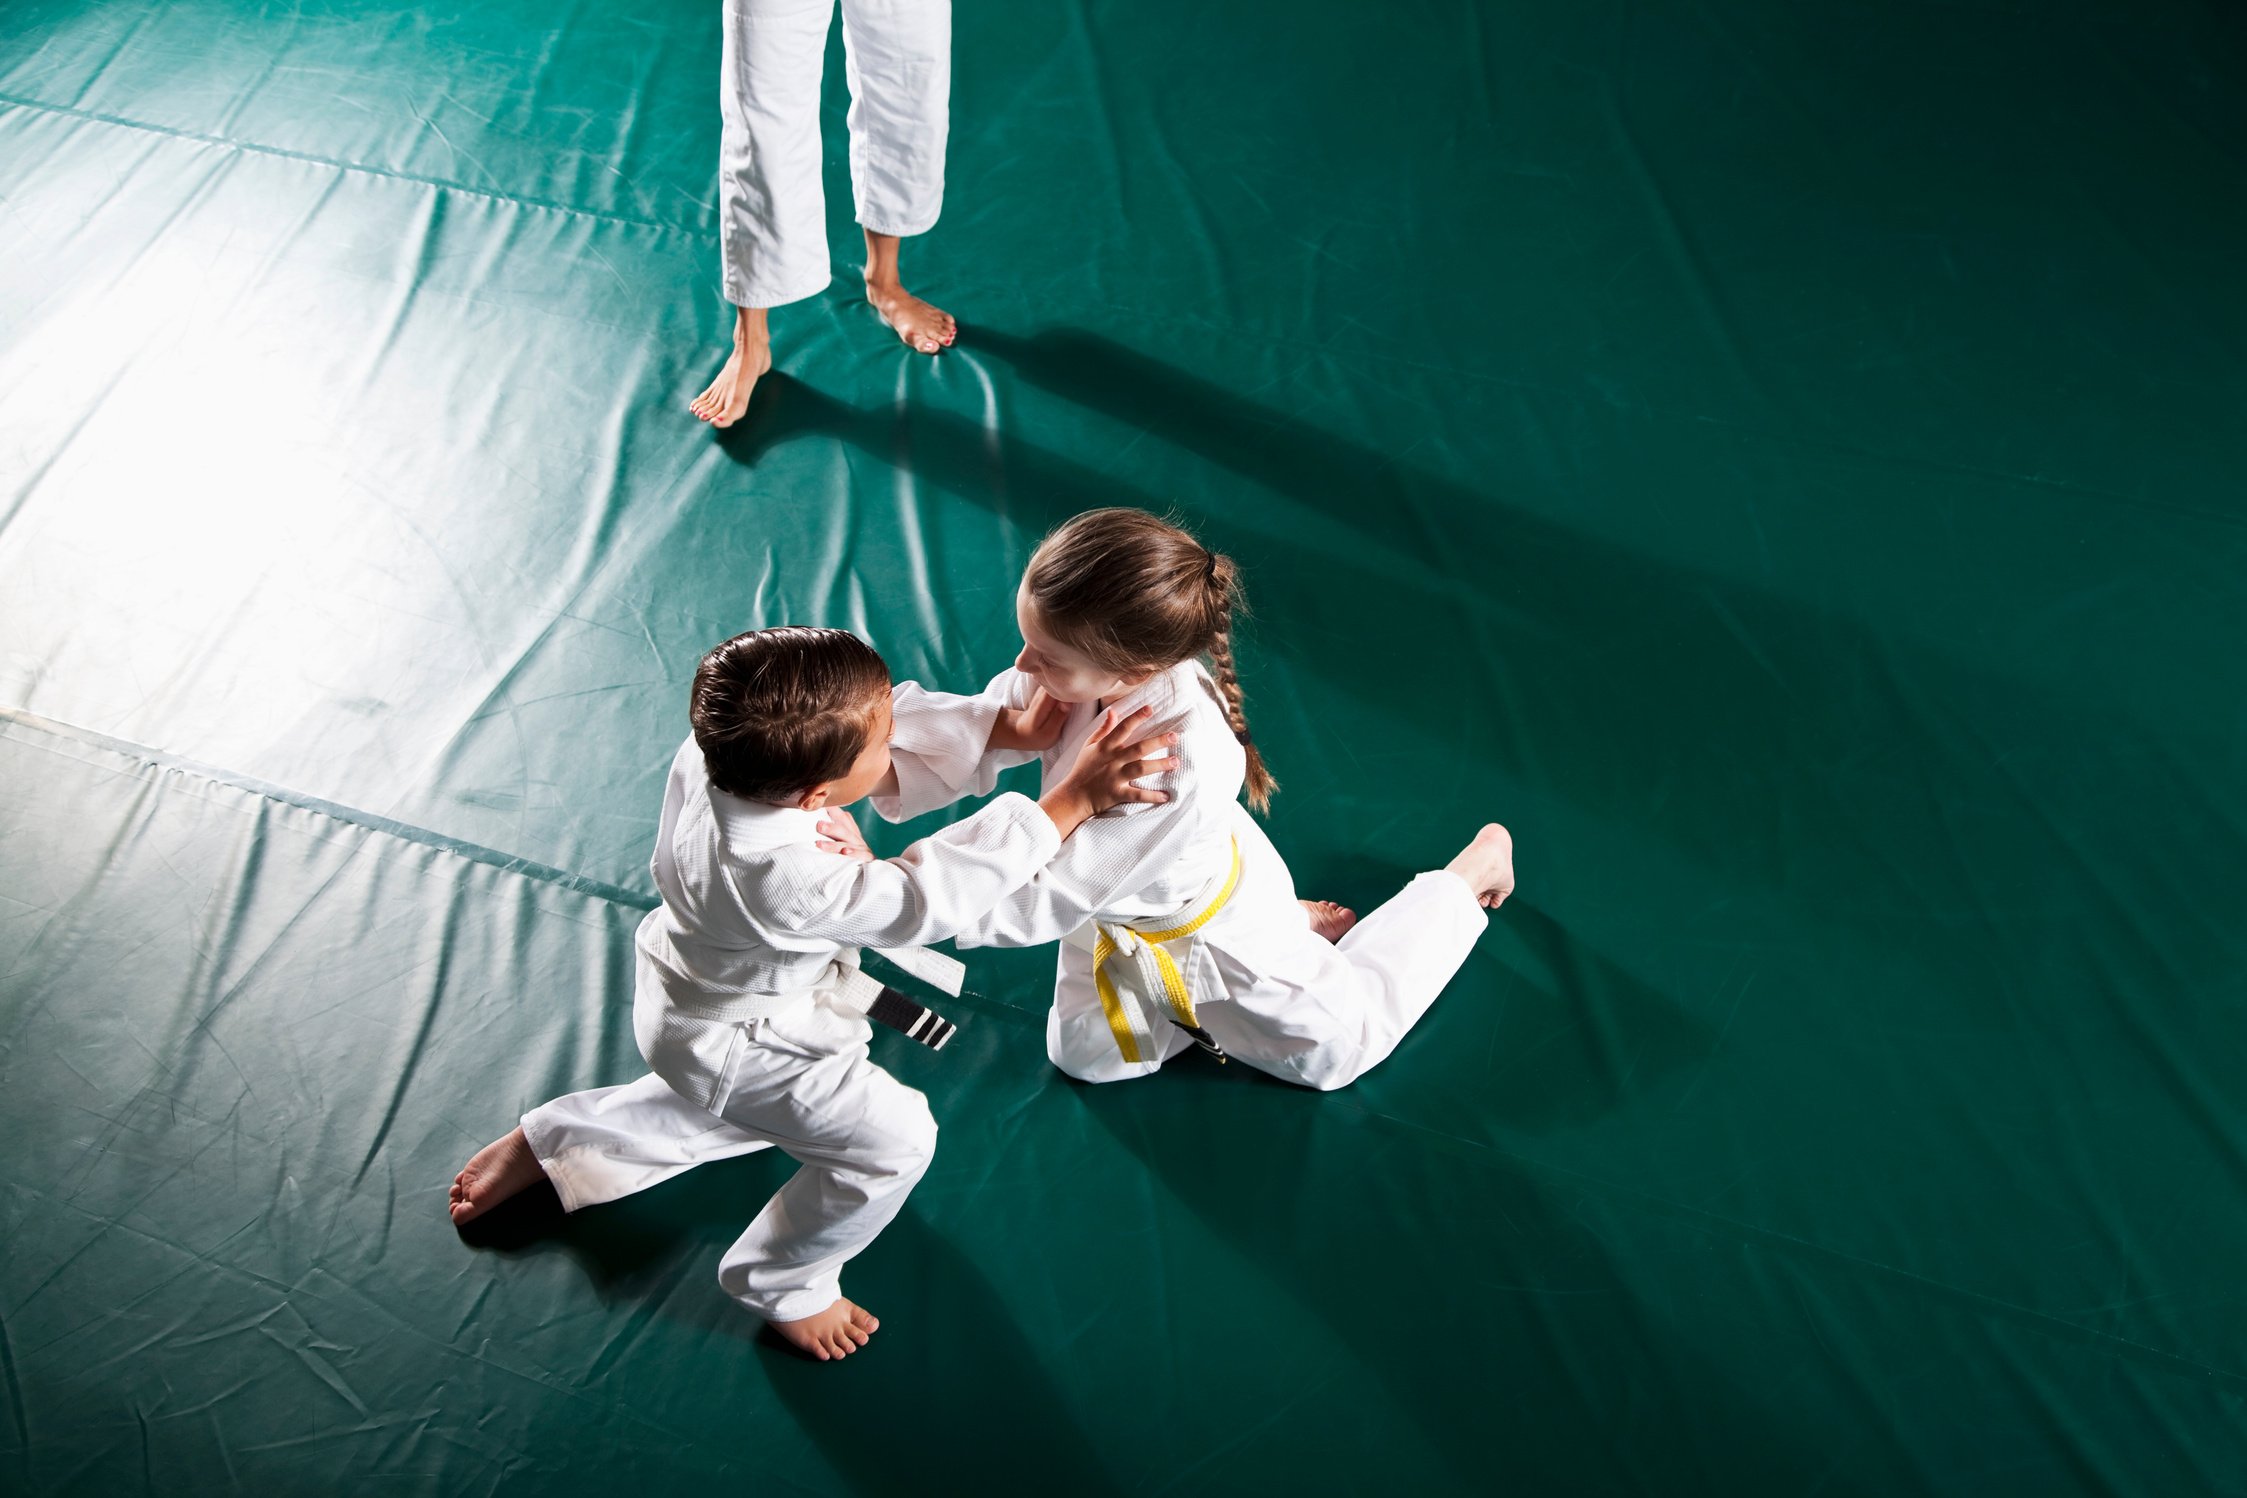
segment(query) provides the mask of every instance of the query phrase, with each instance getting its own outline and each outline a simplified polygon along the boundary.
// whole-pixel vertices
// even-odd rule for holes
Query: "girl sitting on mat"
[[[973,698],[934,693],[904,682],[896,692],[891,779],[872,798],[877,812],[896,822],[992,789],[998,772],[1036,757],[1050,778],[1109,711],[1150,711],[1146,732],[1176,734],[1180,748],[1166,803],[1122,806],[1085,824],[1035,876],[957,936],[958,945],[1026,946],[1063,940],[1047,1045],[1053,1064],[1082,1081],[1108,1081],[1147,1075],[1192,1046],[1322,1091],[1343,1087],[1386,1058],[1454,974],[1514,882],[1511,837],[1501,825],[1486,825],[1444,869],[1421,874],[1365,920],[1327,902],[1298,901],[1289,870],[1237,797],[1262,810],[1276,786],[1249,734],[1229,639],[1240,588],[1236,565],[1174,526],[1136,509],[1105,509],[1080,515],[1051,534],[1033,556],[1016,598],[1024,646],[1015,665]],[[1000,714],[1037,707],[1039,698],[1068,707],[1061,738],[1040,755],[990,747]],[[851,828],[830,849],[868,856]]]

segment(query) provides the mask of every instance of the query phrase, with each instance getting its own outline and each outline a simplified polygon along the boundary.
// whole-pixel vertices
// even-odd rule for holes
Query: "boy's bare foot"
[[[757,381],[773,367],[765,308],[738,308],[733,352],[712,384],[690,404],[690,410],[701,419],[718,428],[728,427],[743,417]]]
[[[1462,878],[1475,893],[1480,904],[1487,908],[1497,908],[1514,890],[1513,847],[1511,835],[1505,827],[1494,823],[1485,826],[1467,846],[1446,866],[1446,870]]]
[[[926,354],[935,354],[955,341],[957,330],[955,321],[950,315],[906,291],[895,281],[879,281],[870,277],[866,281],[866,296],[882,318],[908,346]]]
[[[1337,942],[1356,924],[1357,918],[1354,912],[1331,901],[1305,899],[1299,902],[1305,910],[1314,933],[1330,942]]]
[[[521,1128],[517,1128],[480,1150],[460,1172],[450,1188],[449,1213],[455,1226],[465,1224],[546,1177]]]
[[[865,1345],[878,1327],[878,1320],[869,1313],[846,1299],[839,1298],[829,1308],[812,1316],[796,1320],[767,1322],[777,1334],[807,1355],[822,1361],[843,1357]]]

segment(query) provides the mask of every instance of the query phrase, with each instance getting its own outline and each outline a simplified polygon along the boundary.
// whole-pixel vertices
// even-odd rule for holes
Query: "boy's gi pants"
[[[653,1073],[629,1084],[574,1093],[533,1109],[520,1122],[566,1211],[608,1201],[651,1187],[697,1164],[776,1145],[802,1166],[760,1212],[720,1262],[720,1286],[767,1320],[797,1320],[824,1310],[839,1297],[839,1271],[893,1219],[932,1158],[937,1129],[924,1097],[868,1060],[869,1021],[825,984],[771,1017],[729,1023],[694,1017],[644,993],[635,1007],[635,1034]]]
[[[824,50],[838,0],[724,0],[720,209],[724,294],[736,307],[771,307],[815,295],[831,281],[822,182],[820,100]],[[849,159],[858,220],[869,231],[903,237],[923,233],[936,222],[942,205],[950,75],[950,0],[840,0],[847,60]]]

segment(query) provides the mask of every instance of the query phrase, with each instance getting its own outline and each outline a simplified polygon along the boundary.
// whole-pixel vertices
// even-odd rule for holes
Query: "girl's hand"
[[[1050,698],[1042,688],[1037,688],[1024,709],[1002,709],[994,722],[987,744],[987,749],[1042,751],[1052,747],[1058,742],[1069,715],[1069,705]]]
[[[1168,791],[1136,785],[1137,780],[1175,770],[1178,761],[1172,752],[1180,737],[1172,732],[1145,738],[1135,738],[1151,718],[1152,708],[1142,708],[1120,721],[1109,713],[1097,725],[1066,774],[1040,798],[1040,803],[1065,837],[1088,818],[1115,806],[1131,803],[1160,804],[1170,799]]]
[[[826,809],[817,825],[817,830],[821,835],[816,845],[820,851],[843,856],[860,861],[872,861],[875,857],[850,814],[839,807]]]

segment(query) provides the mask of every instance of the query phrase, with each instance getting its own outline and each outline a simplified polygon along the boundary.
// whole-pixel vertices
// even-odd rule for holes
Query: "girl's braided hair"
[[[1244,609],[1239,569],[1230,557],[1210,551],[1184,529],[1135,508],[1109,508],[1079,514],[1049,535],[1032,557],[1024,579],[1025,593],[1046,629],[1100,667],[1124,675],[1164,669],[1196,656],[1208,656],[1227,720],[1246,754],[1246,794],[1249,806],[1262,813],[1278,786],[1251,737],[1232,647],[1233,618]]]

